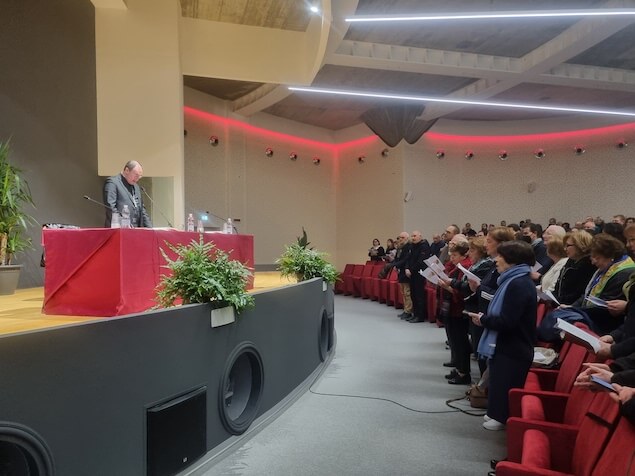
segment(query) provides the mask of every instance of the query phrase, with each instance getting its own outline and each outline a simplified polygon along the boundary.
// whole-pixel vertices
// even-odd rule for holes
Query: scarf
[[[505,271],[498,277],[497,282],[499,286],[493,298],[488,307],[487,315],[494,317],[501,317],[502,308],[508,286],[516,278],[528,275],[532,270],[527,264],[513,266]],[[477,351],[480,356],[491,359],[495,354],[498,331],[486,328],[479,342]]]
[[[590,296],[599,297],[603,291],[605,286],[613,275],[622,270],[631,268],[635,268],[635,262],[629,257],[626,255],[619,260],[615,262],[604,272],[597,270],[592,277],[585,290],[585,296]],[[586,299],[582,307],[586,307],[593,306]]]

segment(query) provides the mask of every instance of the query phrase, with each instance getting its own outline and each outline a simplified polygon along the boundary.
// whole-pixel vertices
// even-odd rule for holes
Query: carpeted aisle
[[[489,469],[489,459],[505,457],[505,432],[488,432],[481,428],[482,417],[467,415],[448,407],[444,401],[463,396],[467,387],[447,384],[443,376],[449,371],[440,364],[450,358],[444,344],[445,332],[430,323],[411,324],[398,320],[396,309],[365,300],[336,296],[335,305],[337,348],[331,364],[310,390],[275,420],[238,449],[206,472],[205,476],[228,475],[273,475],[277,476],[320,475],[485,475]],[[455,404],[467,410],[471,410],[464,400]],[[479,371],[473,362],[473,376]]]

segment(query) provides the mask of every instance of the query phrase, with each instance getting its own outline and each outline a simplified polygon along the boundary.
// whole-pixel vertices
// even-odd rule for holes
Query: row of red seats
[[[379,273],[384,267],[386,263],[369,261],[365,264],[347,264],[334,288],[335,293],[377,301],[399,309],[403,309],[403,298],[401,287],[398,282],[398,274],[396,269],[392,268],[385,279],[380,278]],[[431,322],[436,321],[437,307],[436,287],[432,286],[426,286],[428,313]]]
[[[585,362],[593,362],[596,356],[579,345],[566,342],[561,350],[560,370],[530,369],[524,388],[510,390],[510,417],[507,421],[507,434],[508,456],[506,461],[499,462],[496,467],[496,476],[563,475],[587,476],[622,475],[635,475],[635,427],[628,419],[619,417],[619,407],[606,392],[592,392],[573,385]]]

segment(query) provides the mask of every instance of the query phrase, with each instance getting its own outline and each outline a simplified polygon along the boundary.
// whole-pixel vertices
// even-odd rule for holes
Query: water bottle
[[[232,219],[230,218],[228,218],[226,223],[224,225],[224,233],[227,234],[233,234],[233,226]]]
[[[120,228],[121,226],[120,215],[117,211],[113,211],[112,213],[111,220],[111,228]]]
[[[121,215],[121,228],[131,228],[130,213],[128,206],[129,205],[124,205],[123,208]]]
[[[194,232],[195,228],[194,227],[194,218],[192,213],[191,212],[188,216],[187,221],[187,231],[190,232]]]
[[[199,219],[198,221],[197,232],[200,233],[204,233],[205,230],[204,229],[203,221]]]

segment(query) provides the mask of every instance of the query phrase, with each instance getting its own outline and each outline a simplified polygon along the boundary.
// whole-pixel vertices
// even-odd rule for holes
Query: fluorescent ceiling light
[[[383,22],[406,21],[427,21],[450,20],[504,19],[523,18],[547,18],[574,17],[631,16],[635,15],[635,10],[616,9],[594,10],[564,10],[542,11],[512,11],[490,12],[475,12],[459,14],[443,14],[445,13],[423,15],[419,14],[391,15],[386,16],[370,15],[363,15],[346,18],[345,21],[350,22]]]
[[[330,89],[295,87],[289,87],[289,90],[300,92],[357,97],[386,99],[402,101],[417,102],[430,102],[474,106],[517,109],[538,110],[558,112],[582,113],[606,115],[635,117],[635,112],[584,108],[569,106],[556,106],[536,105],[516,103],[509,103],[489,101],[481,101],[430,97],[370,92],[339,90]]]

